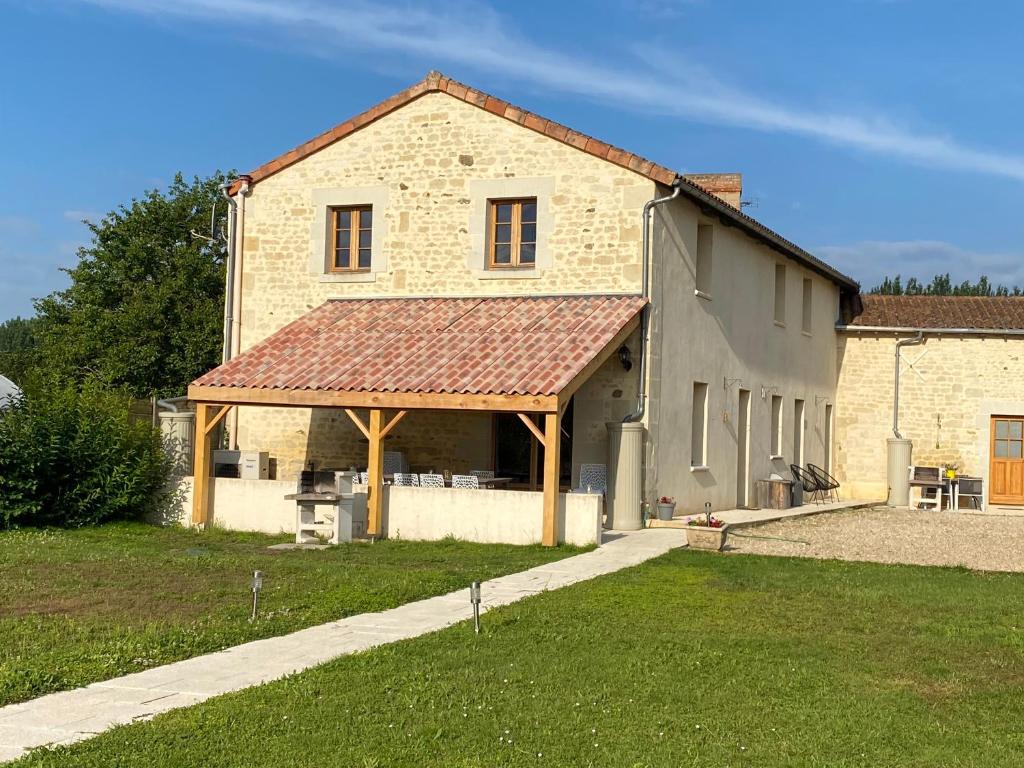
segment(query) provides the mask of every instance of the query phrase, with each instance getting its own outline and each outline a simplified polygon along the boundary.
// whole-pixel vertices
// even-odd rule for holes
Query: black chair
[[[837,480],[824,470],[816,465],[808,463],[807,469],[814,478],[824,493],[828,493],[830,499],[834,499],[834,501],[839,501],[838,491],[840,484]]]
[[[819,500],[815,503],[821,503],[825,500],[823,499],[824,489],[820,487],[815,477],[809,472],[794,464],[790,464],[790,468],[793,475],[794,481],[799,482],[802,486],[805,494],[810,494],[811,500],[814,501],[816,496]]]

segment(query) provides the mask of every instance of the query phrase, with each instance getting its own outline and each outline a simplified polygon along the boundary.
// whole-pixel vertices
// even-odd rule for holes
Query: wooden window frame
[[[328,210],[330,218],[330,229],[328,273],[336,274],[369,273],[372,269],[373,250],[372,245],[373,234],[372,205],[347,205],[345,206],[331,206]],[[347,228],[351,232],[348,253],[348,266],[338,266],[338,257],[339,251],[337,244],[340,216],[344,212],[349,212],[351,216],[351,226]],[[371,240],[370,252],[371,262],[370,266],[359,267],[359,232],[365,228],[359,227],[363,211],[371,214],[371,224],[369,228]]]
[[[519,198],[501,198],[488,200],[488,245],[487,268],[495,270],[520,269],[534,269],[536,265],[537,253],[536,229],[538,216],[535,212],[533,224],[535,228],[534,251],[534,261],[525,263],[521,262],[522,209],[525,204],[533,204],[537,209],[537,197],[521,197]],[[498,263],[495,259],[497,241],[496,243],[497,210],[499,205],[508,205],[512,205],[510,256],[510,263]]]

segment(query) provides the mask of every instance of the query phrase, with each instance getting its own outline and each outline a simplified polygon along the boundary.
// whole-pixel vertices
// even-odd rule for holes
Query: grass
[[[290,678],[114,730],[72,747],[34,753],[15,765],[76,767],[229,766],[584,766],[1020,766],[1023,749],[1024,636],[1020,624],[1023,576],[948,569],[675,552],[639,567],[533,598],[484,615],[484,634],[476,638],[467,624],[339,660]]]
[[[179,528],[160,528],[139,523],[124,523],[77,530],[19,530],[0,534],[0,706],[73,687],[355,614],[381,610],[467,586],[470,581],[519,571],[582,551],[577,549],[483,545],[456,541],[428,542],[389,541],[346,545],[320,551],[269,551],[268,545],[290,537],[219,531],[198,532]],[[251,573],[258,569],[266,572],[258,621],[249,623]]]

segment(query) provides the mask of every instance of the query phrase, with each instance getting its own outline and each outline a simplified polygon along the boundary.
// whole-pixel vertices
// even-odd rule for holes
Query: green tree
[[[1019,296],[1024,295],[1021,288],[1016,286],[1010,287],[1001,284],[993,285],[986,276],[982,275],[976,283],[966,280],[957,285],[952,282],[950,274],[934,275],[930,283],[925,284],[914,277],[909,278],[904,285],[900,274],[893,277],[885,277],[881,283],[870,290],[870,294],[895,295],[926,295],[945,296],[949,295],[976,296]]]
[[[226,177],[218,172],[209,178],[186,181],[179,173],[165,192],[153,190],[108,214],[98,223],[86,222],[92,233],[92,242],[78,250],[78,264],[67,271],[72,285],[37,302],[42,351],[56,378],[80,383],[92,377],[108,387],[123,388],[136,397],[181,395],[189,382],[219,362],[222,342],[225,245],[220,237],[211,242],[200,235],[209,235],[212,209],[217,205],[219,216],[227,210],[219,189]]]
[[[23,383],[37,362],[39,345],[38,336],[38,319],[16,317],[0,324],[0,373],[16,383]]]

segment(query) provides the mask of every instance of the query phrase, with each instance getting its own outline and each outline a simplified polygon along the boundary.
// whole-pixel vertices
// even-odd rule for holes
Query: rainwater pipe
[[[176,413],[181,412],[177,404],[187,402],[188,398],[184,396],[178,397],[164,399],[157,399],[157,406],[171,412]]]
[[[923,343],[923,331],[918,331],[915,337],[899,340],[895,346],[894,400],[893,421],[893,433],[896,439],[903,439],[899,429],[899,410],[900,376],[901,350],[904,346],[916,345]]]
[[[228,362],[232,356],[232,339],[234,316],[235,253],[236,246],[238,205],[230,190],[235,182],[228,182],[221,185],[221,192],[229,207],[228,222],[226,270],[225,303],[222,362]],[[249,188],[249,177],[242,177],[236,194],[245,194]]]
[[[673,185],[672,195],[651,199],[644,205],[642,213],[642,297],[649,300],[649,267],[651,246],[650,241],[650,226],[653,209],[678,197],[681,193],[681,180],[677,178]],[[647,357],[646,350],[649,340],[650,306],[647,302],[641,311],[641,342],[639,352],[640,359],[638,396],[636,409],[622,418],[624,423],[640,421],[644,417],[646,409],[646,391]]]

